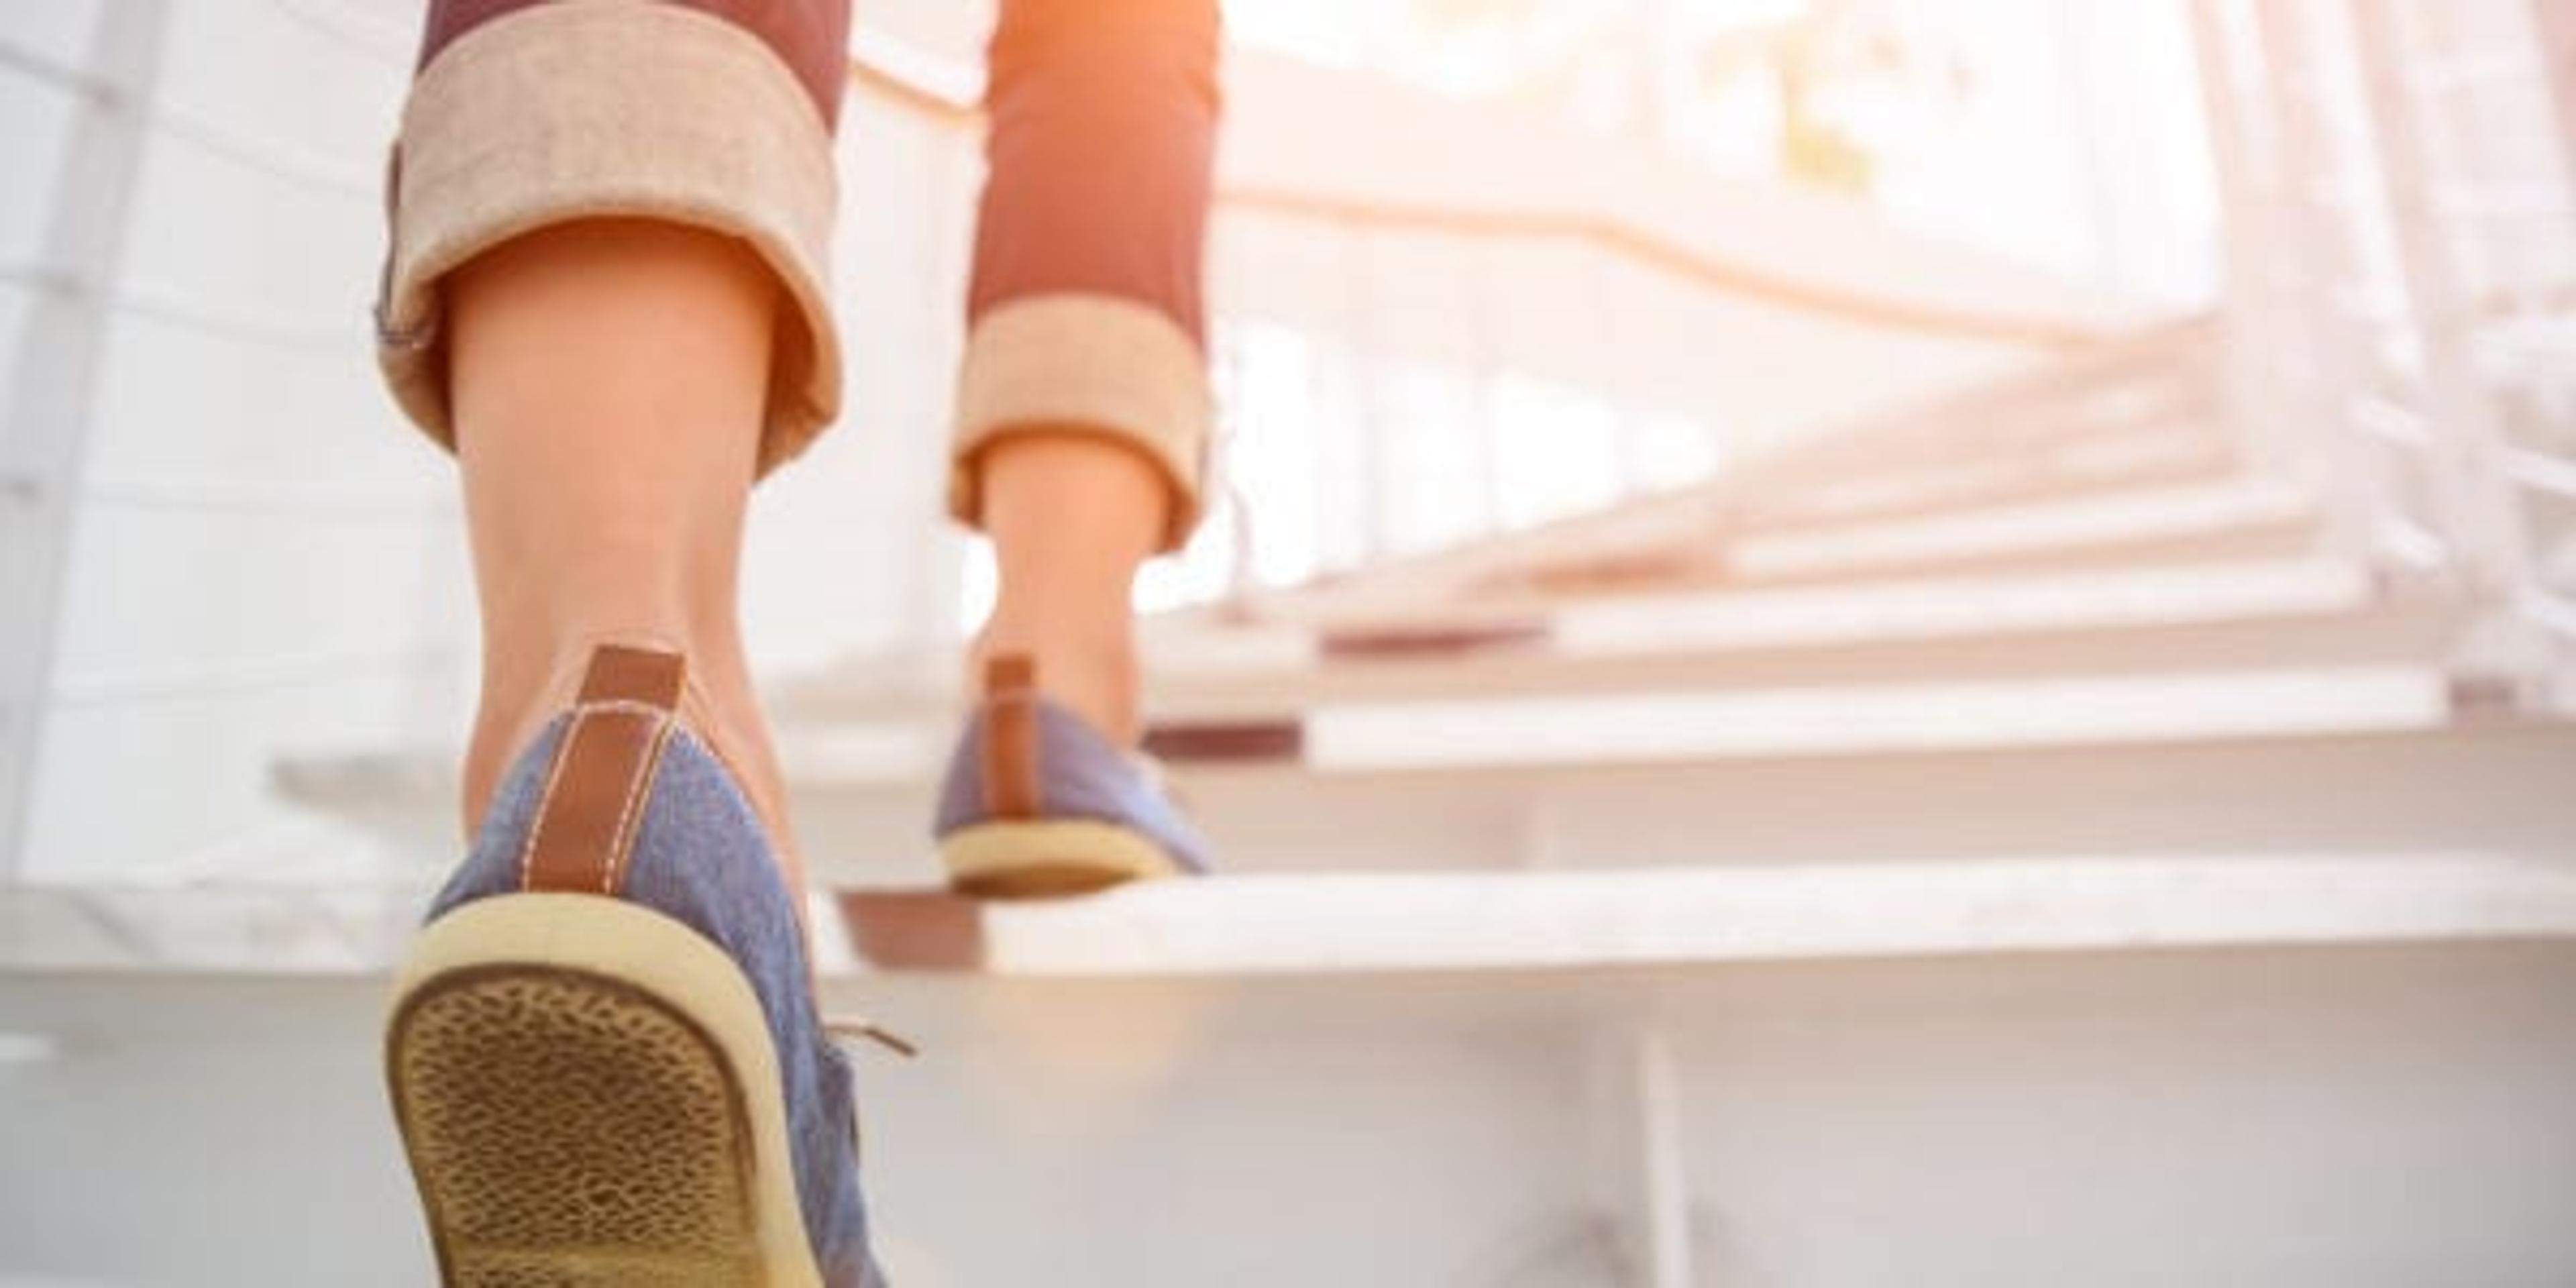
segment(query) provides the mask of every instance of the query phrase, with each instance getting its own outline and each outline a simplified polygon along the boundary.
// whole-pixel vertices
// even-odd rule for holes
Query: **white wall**
[[[445,481],[373,388],[366,311],[379,241],[377,174],[400,87],[375,62],[352,56],[348,31],[300,17],[322,6],[177,0],[171,8],[97,380],[78,467],[57,619],[8,625],[56,632],[22,875],[41,880],[150,876],[222,865],[237,847],[289,847],[321,840],[269,802],[264,777],[275,754],[351,736],[388,741],[454,725],[453,678],[471,629]],[[9,112],[7,235],[0,262],[40,263],[63,140],[76,102],[60,89],[0,75],[25,110]],[[87,42],[70,6],[14,6],[0,35],[57,60],[83,64]]]

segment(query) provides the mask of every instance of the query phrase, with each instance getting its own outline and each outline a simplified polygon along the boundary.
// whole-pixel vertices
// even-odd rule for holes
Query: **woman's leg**
[[[1041,688],[1119,743],[1135,744],[1140,696],[1131,602],[1134,579],[1142,564],[1160,548],[1172,505],[1168,486],[1155,469],[1137,454],[1097,435],[1032,430],[996,444],[981,460],[985,528],[994,543],[997,573],[996,605],[970,648],[969,675],[981,675],[987,657],[1016,652],[1036,658]]]
[[[1132,743],[1137,735],[1137,678],[1130,605],[1133,576],[1146,557],[1179,547],[1196,521],[1210,411],[1205,370],[1201,267],[1216,115],[1218,18],[1214,0],[1006,0],[991,48],[989,179],[981,207],[951,511],[993,538],[999,575],[996,609],[977,637],[973,661],[1008,651],[1034,656],[1040,687],[1116,739]]]
[[[483,698],[464,773],[466,818],[471,828],[511,759],[572,696],[592,647],[602,641],[650,642],[686,655],[695,685],[692,720],[734,769],[784,854],[792,856],[779,779],[746,670],[735,610],[736,570],[768,383],[778,295],[772,276],[742,243],[698,230],[643,221],[589,221],[558,226],[502,245],[457,272],[448,287],[451,400],[483,622]]]
[[[734,583],[752,482],[792,455],[834,414],[839,370],[823,288],[834,195],[831,121],[846,74],[846,0],[439,0],[397,148],[379,354],[403,409],[460,460],[486,652],[482,701],[465,772],[466,853],[437,893],[401,969],[386,1026],[387,1085],[443,1275],[454,1282],[746,1281],[880,1288],[860,1186],[852,1072],[821,1031],[798,865],[736,627]]]
[[[379,318],[386,375],[407,413],[460,458],[483,620],[485,689],[464,772],[465,825],[472,830],[511,758],[571,697],[593,643],[650,641],[686,654],[693,683],[683,714],[730,764],[796,876],[778,776],[747,677],[734,614],[735,572],[747,495],[755,476],[793,456],[835,412],[839,377],[832,322],[821,292],[835,189],[830,138],[846,74],[847,0],[698,0],[683,4],[438,0],[428,12],[422,58],[391,175],[392,242]]]

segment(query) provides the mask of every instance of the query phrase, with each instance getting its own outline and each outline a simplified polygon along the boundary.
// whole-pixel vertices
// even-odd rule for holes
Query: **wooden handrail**
[[[1540,210],[1496,210],[1464,206],[1354,200],[1286,189],[1220,185],[1214,197],[1218,206],[1349,226],[1495,240],[1575,242],[1706,290],[1871,329],[2056,351],[2082,348],[2109,337],[2105,330],[2056,320],[1974,312],[1882,297],[1801,280],[1765,268],[1717,258],[1616,218]],[[883,40],[862,43],[849,62],[851,87],[927,119],[962,128],[981,119],[980,91],[964,88],[980,79],[960,68],[904,67],[932,61]]]

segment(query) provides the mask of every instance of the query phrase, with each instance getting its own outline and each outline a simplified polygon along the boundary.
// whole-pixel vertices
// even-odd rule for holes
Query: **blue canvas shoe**
[[[388,1085],[445,1284],[880,1288],[859,1187],[857,1130],[848,1063],[817,1012],[797,909],[754,811],[724,765],[676,719],[685,674],[677,654],[610,646],[593,653],[577,704],[552,722],[502,782],[468,857],[436,898],[399,976],[385,1034]]]
[[[1208,867],[1207,846],[1169,801],[1152,760],[1114,744],[1075,713],[1036,691],[1033,659],[1015,653],[988,660],[984,695],[948,762],[933,830],[952,885],[962,893],[984,897],[1044,897],[1084,893],[1139,878],[1204,874]]]

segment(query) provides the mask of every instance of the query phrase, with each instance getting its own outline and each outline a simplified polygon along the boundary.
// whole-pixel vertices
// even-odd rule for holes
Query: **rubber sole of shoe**
[[[548,893],[487,897],[441,917],[419,935],[398,981],[386,1028],[386,1072],[393,1106],[447,1288],[664,1285],[715,1288],[817,1288],[819,1280],[798,1208],[776,1060],[756,994],[724,951],[676,920],[610,897]]]
[[[994,899],[1037,899],[1079,896],[1136,880],[1183,875],[1183,869],[1156,843],[1129,828],[1093,820],[994,821],[962,828],[942,838],[939,847],[953,890],[971,897]]]

